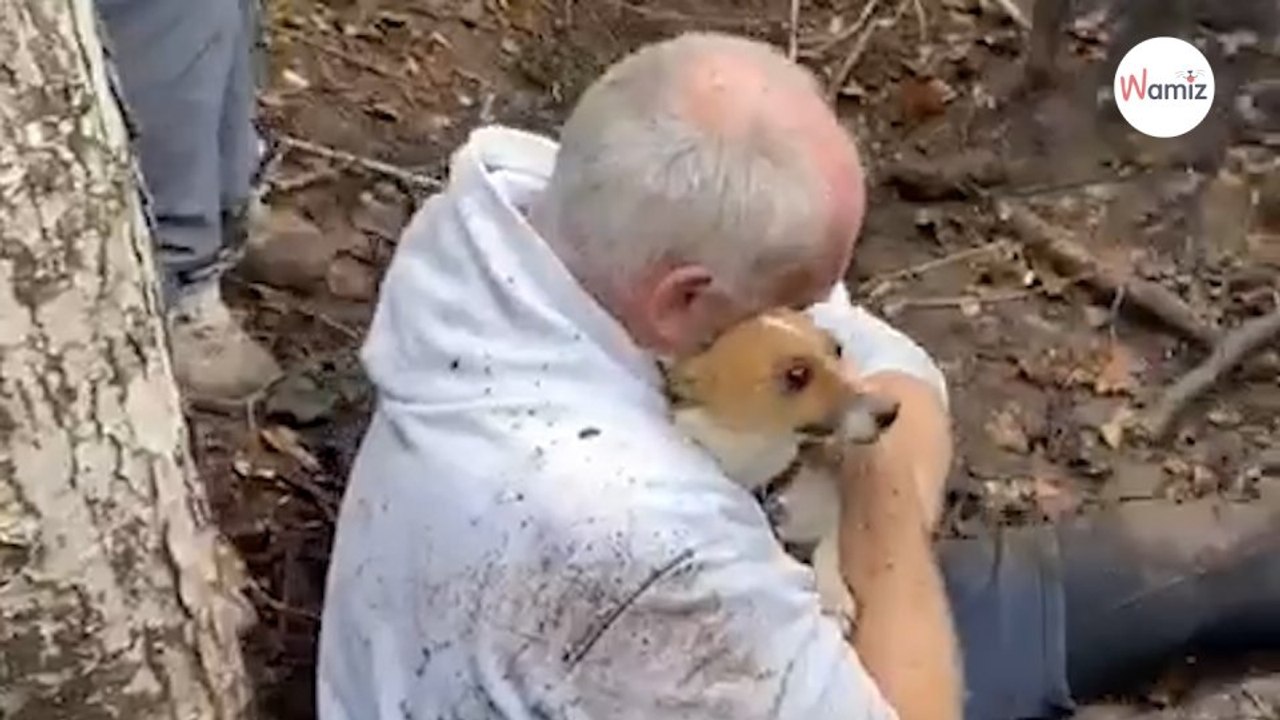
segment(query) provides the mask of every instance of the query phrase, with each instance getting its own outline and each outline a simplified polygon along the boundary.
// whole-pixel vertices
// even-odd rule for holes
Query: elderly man
[[[1097,519],[1091,525],[950,543],[942,548],[943,579],[915,487],[940,488],[950,461],[945,382],[928,355],[906,337],[850,303],[841,284],[865,211],[864,179],[857,151],[804,71],[761,43],[696,33],[649,46],[622,60],[586,91],[563,129],[561,144],[503,127],[478,129],[452,159],[450,184],[413,217],[391,265],[363,356],[380,398],[344,499],[330,571],[320,642],[318,697],[321,719],[418,718],[780,719],[1049,717],[1070,707],[1077,668],[1091,693],[1115,678],[1110,654],[1135,662],[1181,647],[1191,636],[1184,626],[1130,644],[1116,631],[1144,611],[1155,623],[1226,616],[1194,598],[1162,592],[1162,568],[1187,566],[1151,553],[1122,517]],[[842,467],[841,571],[859,598],[859,622],[851,647],[819,606],[811,572],[781,551],[759,505],[671,427],[655,358],[695,351],[733,322],[771,306],[812,307],[814,318],[841,339],[868,381],[901,399],[900,418],[875,447]],[[1097,648],[1108,633],[1116,636],[1105,657],[1081,651],[1070,638],[1080,635]]]

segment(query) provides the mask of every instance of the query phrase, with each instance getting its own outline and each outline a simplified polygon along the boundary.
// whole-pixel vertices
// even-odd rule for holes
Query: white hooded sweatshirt
[[[424,203],[405,231],[387,275],[362,358],[378,393],[377,408],[356,460],[342,507],[328,580],[319,651],[318,696],[320,720],[488,719],[537,720],[846,720],[894,716],[833,622],[820,612],[811,571],[782,552],[755,498],[721,474],[713,460],[672,429],[654,361],[584,292],[522,214],[550,175],[557,146],[545,138],[501,127],[477,129],[452,159],[448,189]],[[943,378],[925,352],[905,336],[850,304],[841,287],[814,314],[841,338],[864,370],[903,369],[935,382],[945,397]]]

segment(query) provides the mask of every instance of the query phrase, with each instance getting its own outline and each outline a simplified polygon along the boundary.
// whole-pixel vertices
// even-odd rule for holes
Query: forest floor
[[[191,408],[196,451],[223,527],[249,562],[260,621],[248,640],[256,680],[271,717],[311,718],[314,653],[329,544],[346,473],[368,417],[371,395],[356,357],[385,266],[407,217],[444,172],[449,154],[478,123],[498,122],[552,134],[579,91],[607,64],[638,45],[689,28],[745,33],[795,50],[828,86],[842,118],[863,148],[871,185],[870,211],[850,281],[855,296],[909,332],[936,356],[951,382],[959,449],[952,478],[948,532],[965,533],[977,524],[1041,522],[1115,502],[1171,502],[1217,492],[1243,502],[1280,467],[1280,355],[1259,349],[1181,412],[1160,438],[1143,432],[1173,382],[1211,354],[1223,333],[1276,309],[1280,286],[1280,176],[1275,169],[1280,85],[1256,80],[1280,77],[1274,2],[1160,2],[1076,1],[1041,83],[1028,81],[1030,1],[964,0],[804,0],[794,27],[789,0],[270,0],[266,29],[269,58],[262,95],[264,122],[288,149],[271,179],[272,236],[225,282],[233,303],[286,366],[289,374],[246,412]],[[1199,128],[1179,139],[1154,141],[1128,129],[1108,96],[1117,48],[1171,29],[1202,40],[1217,78],[1216,108]],[[1203,702],[1229,703],[1201,717],[1257,717],[1280,698],[1275,679],[1259,678],[1267,688],[1238,685]],[[1180,695],[1166,684],[1140,696],[1131,714]]]

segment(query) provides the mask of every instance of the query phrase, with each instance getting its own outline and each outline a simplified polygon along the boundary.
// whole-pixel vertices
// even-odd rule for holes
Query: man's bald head
[[[865,205],[861,165],[854,144],[825,103],[813,76],[766,44],[727,35],[689,34],[638,50],[613,66],[585,92],[564,128],[556,169],[535,219],[573,272],[648,345],[685,345],[692,343],[653,335],[706,335],[733,316],[780,304],[802,304],[818,299],[844,273]],[[645,332],[646,315],[685,312],[695,315],[677,323],[685,329]],[[678,285],[691,307],[663,295],[665,283]],[[714,290],[697,309],[700,290]]]

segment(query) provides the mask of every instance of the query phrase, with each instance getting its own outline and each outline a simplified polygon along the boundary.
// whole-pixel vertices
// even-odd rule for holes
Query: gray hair
[[[770,276],[761,271],[813,260],[826,227],[818,207],[823,193],[810,153],[794,135],[770,119],[745,118],[746,132],[726,132],[686,116],[686,78],[689,67],[712,54],[750,64],[769,86],[819,92],[813,76],[766,44],[727,35],[692,33],[645,47],[617,63],[585,91],[561,133],[561,148],[541,206],[556,250],[576,274],[618,287],[662,259],[698,263],[708,268],[729,293],[742,300],[756,299]]]

